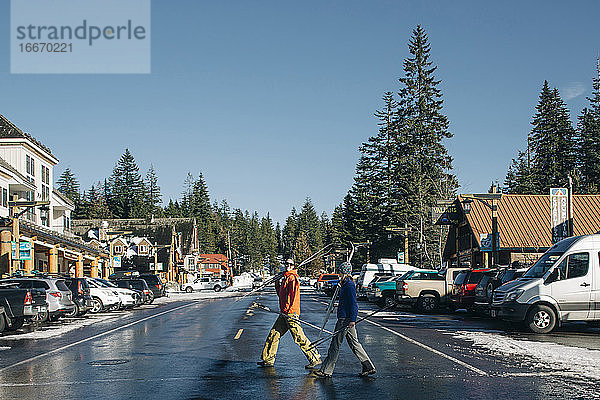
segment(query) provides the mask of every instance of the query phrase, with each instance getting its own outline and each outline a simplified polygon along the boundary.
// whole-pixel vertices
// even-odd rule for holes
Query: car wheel
[[[387,308],[391,308],[396,305],[396,301],[393,296],[385,296],[384,299],[384,307]]]
[[[153,292],[150,292],[148,303],[148,304],[152,304],[155,298]]]
[[[536,305],[531,309],[527,315],[526,320],[527,327],[533,332],[543,334],[551,332],[555,328],[556,322],[556,316],[554,312],[550,307],[543,305]]]
[[[60,316],[61,315],[58,314],[54,315],[50,315],[48,319],[51,322],[57,322],[59,320]]]
[[[98,313],[102,311],[103,307],[103,305],[102,301],[98,298],[94,297],[92,301],[92,307],[90,310],[90,312],[94,313]]]
[[[185,290],[187,293],[191,293],[193,292],[193,288],[190,286],[189,286],[185,288]]]
[[[217,285],[212,289],[216,292],[220,292],[221,290],[221,286]]]
[[[67,313],[65,316],[71,318],[77,317],[79,313],[79,305],[76,303],[74,303],[74,307],[73,311]]]
[[[435,295],[431,294],[426,294],[420,296],[417,302],[418,309],[422,312],[428,313],[433,311],[437,308],[439,304],[439,300],[438,299]]]
[[[6,323],[5,316],[1,314],[0,315],[0,333],[4,331],[7,325]]]
[[[47,321],[49,317],[49,313],[46,309],[46,311],[38,313],[31,318],[32,321],[38,323],[42,323]]]
[[[24,317],[16,317],[13,319],[11,319],[11,325],[10,327],[6,326],[6,330],[8,330],[12,331],[20,329],[23,326],[24,322]]]

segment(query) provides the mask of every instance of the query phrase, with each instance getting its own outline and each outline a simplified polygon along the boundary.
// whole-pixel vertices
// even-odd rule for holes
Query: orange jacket
[[[281,280],[276,282],[275,287],[279,298],[280,310],[282,314],[293,314],[300,315],[300,297],[299,278],[296,270],[286,271]]]

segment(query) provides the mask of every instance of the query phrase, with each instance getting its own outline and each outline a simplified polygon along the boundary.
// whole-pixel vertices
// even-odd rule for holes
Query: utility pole
[[[574,236],[574,224],[573,201],[573,182],[572,177],[573,176],[569,175],[568,180],[569,184],[568,195],[568,235],[570,237]]]

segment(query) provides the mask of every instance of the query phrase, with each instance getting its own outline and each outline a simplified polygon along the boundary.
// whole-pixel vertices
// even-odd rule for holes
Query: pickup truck
[[[7,330],[15,330],[20,328],[26,319],[34,318],[40,313],[46,312],[47,308],[45,291],[41,289],[23,289],[19,288],[14,284],[0,284],[0,332]]]
[[[368,301],[376,304],[381,307],[391,307],[396,304],[395,296],[396,290],[396,281],[402,279],[400,276],[394,277],[389,277],[381,279],[375,282],[371,282],[367,288],[366,293]],[[405,275],[407,276],[410,272]]]
[[[418,270],[412,271],[396,281],[396,299],[399,304],[410,304],[418,310],[422,312],[432,312],[442,305],[447,303],[452,292],[454,279],[460,272],[465,271],[465,268],[449,268],[443,271],[433,270]]]

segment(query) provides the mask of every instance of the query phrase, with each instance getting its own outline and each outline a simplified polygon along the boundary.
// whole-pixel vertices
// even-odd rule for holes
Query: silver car
[[[37,316],[36,321],[42,322],[46,320],[56,321],[62,316],[74,310],[75,306],[72,300],[72,293],[63,279],[52,278],[48,277],[22,277],[2,280],[5,282],[16,282],[20,288],[29,288],[44,289],[46,292],[47,311]]]

